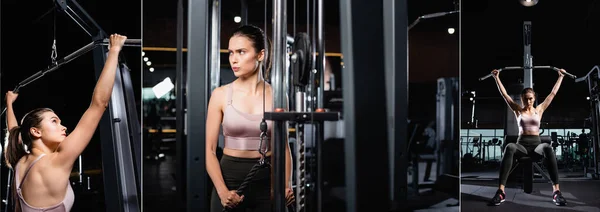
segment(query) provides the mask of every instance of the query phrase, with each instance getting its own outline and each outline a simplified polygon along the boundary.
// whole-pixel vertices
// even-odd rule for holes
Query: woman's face
[[[41,129],[35,129],[33,133],[36,137],[40,137],[44,142],[54,142],[59,143],[63,141],[67,136],[66,132],[67,128],[61,125],[61,121],[55,113],[51,112],[46,112],[42,114],[43,119],[39,125]]]
[[[523,105],[527,107],[528,106],[532,106],[534,104],[535,100],[535,96],[533,92],[526,92],[528,93],[524,93],[526,94],[522,96],[522,99]]]
[[[229,53],[229,61],[235,76],[238,77],[246,77],[250,76],[255,73],[259,65],[259,61],[263,61],[264,49],[257,53],[256,49],[253,46],[253,42],[245,36],[236,35],[230,38],[229,43],[228,49]]]

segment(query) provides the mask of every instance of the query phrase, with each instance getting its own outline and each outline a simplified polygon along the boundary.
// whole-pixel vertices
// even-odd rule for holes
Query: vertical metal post
[[[271,82],[273,87],[273,98],[274,108],[285,109],[285,94],[283,82],[283,73],[286,69],[286,65],[285,61],[286,57],[287,41],[287,30],[286,1],[282,0],[273,0],[273,14],[274,18],[273,29],[273,73]],[[272,141],[274,146],[273,153],[274,157],[272,158],[273,162],[274,190],[274,196],[275,204],[274,211],[285,211],[285,187],[287,182],[285,182],[285,155],[286,136],[287,132],[285,126],[285,122],[281,121],[274,121]]]
[[[11,205],[12,208],[14,204],[13,205],[9,204],[10,203],[14,203],[14,202],[10,196],[11,195],[12,175],[13,171],[9,169],[7,179],[6,193],[5,200],[5,204],[4,211],[8,211],[9,205]]]
[[[119,187],[123,195],[118,197],[122,200],[122,211],[129,212],[139,211],[139,202],[138,202],[136,171],[134,163],[134,154],[129,126],[135,124],[130,122],[135,120],[129,120],[127,112],[127,99],[125,93],[125,84],[123,76],[123,69],[118,64],[115,82],[109,106],[111,118],[113,127],[114,147],[115,145],[117,163],[116,167],[120,184]]]
[[[221,11],[220,0],[212,0],[211,11],[211,28],[210,35],[211,33],[210,42],[210,82],[210,90],[209,95],[215,89],[220,86],[220,45]],[[246,0],[241,0],[243,4],[242,7],[242,11],[247,10]],[[242,14],[242,23],[248,23],[243,21],[247,19],[247,14]]]
[[[177,7],[177,28],[176,43],[177,47],[176,56],[176,126],[176,141],[177,139],[176,148],[176,184],[178,204],[179,206],[178,210],[183,210],[185,207],[185,196],[186,192],[185,185],[185,150],[184,152],[185,144],[185,138],[184,127],[185,123],[184,119],[185,115],[185,98],[184,91],[185,87],[183,65],[183,55],[182,51],[183,47],[183,0],[178,0]]]
[[[141,190],[142,184],[141,175],[141,162],[142,158],[141,151],[141,131],[140,120],[138,117],[138,111],[136,105],[136,101],[134,93],[134,90],[130,74],[130,70],[124,62],[120,64],[121,75],[123,87],[123,94],[125,98],[126,107],[128,124],[126,124],[128,130],[129,130],[130,145],[129,152],[131,159],[131,163],[133,166],[134,175],[135,179],[136,194],[138,198],[138,202],[142,203],[141,202]],[[83,178],[80,179],[83,181]]]
[[[372,204],[375,202],[388,201],[390,196],[389,191],[389,159],[387,150],[382,153],[381,149],[388,149],[388,127],[386,122],[381,122],[381,119],[387,120],[386,90],[385,81],[385,55],[384,16],[371,14],[383,14],[384,8],[383,1],[372,1],[346,0],[340,2],[340,9],[341,49],[344,56],[343,84],[345,133],[345,147],[346,211],[350,212],[361,211],[388,211],[390,207],[387,202],[380,204]],[[397,92],[407,92],[405,87]],[[406,44],[407,39],[397,41]],[[406,67],[405,63],[397,67]],[[376,169],[372,164],[379,164]],[[406,61],[405,57],[400,61]]]
[[[316,99],[318,91],[316,83],[317,77],[316,73],[318,58],[316,54],[318,49],[317,48],[318,43],[317,42],[317,37],[316,33],[317,29],[317,21],[315,17],[313,17],[317,14],[316,7],[316,0],[309,0],[312,1],[312,12],[313,16],[311,25],[312,29],[310,36],[311,40],[311,51],[314,53],[311,55],[313,63],[309,75],[309,85],[307,91],[308,103],[307,105],[308,111],[314,112],[317,108]]]
[[[476,92],[474,91],[472,91],[473,96],[472,105],[471,120],[471,124],[473,127],[474,125],[476,129],[477,127],[477,126],[475,122],[475,112]]]
[[[183,4],[183,0],[178,0],[177,13],[177,34],[176,70],[176,144],[176,179],[177,199],[178,211],[184,211],[187,205],[186,202],[187,198],[186,178],[186,159],[187,159],[185,150],[187,139],[185,128],[186,108],[185,101],[186,97],[185,92],[185,75],[183,67],[183,41],[184,37],[183,32],[184,15]]]
[[[207,196],[207,181],[205,159],[205,143],[200,141],[205,141],[206,137],[205,126],[206,115],[208,100],[206,92],[208,80],[209,66],[208,58],[209,22],[210,9],[208,0],[188,0],[188,23],[187,82],[194,82],[186,84],[187,100],[186,126],[194,130],[187,131],[186,154],[186,197],[187,211],[207,211],[208,207]]]
[[[533,88],[533,77],[532,73],[533,61],[533,55],[532,57],[531,52],[532,28],[531,21],[525,21],[523,25],[524,45],[524,75],[523,84],[525,88]]]
[[[385,53],[385,77],[387,96],[387,105],[388,131],[388,147],[390,174],[390,195],[391,200],[397,203],[406,200],[407,194],[407,176],[406,176],[408,160],[406,153],[407,116],[408,96],[408,24],[406,0],[401,0],[397,1],[384,1],[384,13]]]
[[[248,7],[247,0],[240,0],[241,4],[241,20],[240,24],[243,25],[247,25],[248,23]]]
[[[317,65],[319,85],[317,92],[317,108],[323,109],[323,97],[324,85],[325,59],[325,50],[324,27],[324,23],[323,4],[323,0],[317,0],[317,44],[316,42],[318,55],[317,61]]]
[[[317,63],[317,70],[319,85],[316,91],[316,105],[318,109],[324,109],[323,96],[324,87],[325,57],[325,50],[324,27],[323,0],[317,0],[317,41],[316,45],[318,54]],[[322,150],[324,139],[324,126],[322,122],[313,123],[316,128],[316,138],[315,144],[316,148],[317,170],[317,180],[316,184],[317,202],[317,212],[321,212],[323,204],[323,197],[322,193],[323,187],[323,172],[322,168],[323,164],[322,156],[323,148]]]
[[[594,166],[594,174],[599,174],[597,155],[598,147],[597,145],[599,141],[600,135],[600,127],[598,123],[599,116],[598,111],[599,113],[598,98],[598,94],[594,94],[593,89],[598,84],[594,82],[592,75],[587,80],[588,84],[588,88],[590,97],[590,105],[592,109],[592,115],[591,119],[592,125],[591,133],[592,137],[592,142]],[[600,77],[600,68],[596,75]]]

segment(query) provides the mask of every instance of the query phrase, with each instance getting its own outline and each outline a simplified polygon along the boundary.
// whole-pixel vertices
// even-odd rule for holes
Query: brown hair
[[[252,42],[256,52],[260,52],[261,50],[265,50],[264,56],[263,69],[258,71],[264,71],[264,76],[265,80],[270,78],[270,71],[272,63],[271,56],[272,48],[271,41],[267,37],[262,29],[258,27],[251,25],[245,25],[238,28],[233,32],[231,37],[238,36],[243,36],[247,38]]]
[[[31,135],[30,130],[33,127],[39,128],[41,123],[43,119],[42,115],[46,112],[53,112],[53,110],[46,108],[40,108],[33,110],[26,114],[21,121],[21,125],[8,130],[8,143],[7,147],[5,151],[5,160],[7,164],[14,172],[16,172],[15,168],[19,160],[24,156],[29,154],[24,145],[26,145],[28,149],[31,149],[33,140],[33,135]],[[15,185],[16,178],[14,178],[11,183],[12,191],[12,196],[16,211],[20,211],[20,203],[18,200],[16,192],[16,183]]]

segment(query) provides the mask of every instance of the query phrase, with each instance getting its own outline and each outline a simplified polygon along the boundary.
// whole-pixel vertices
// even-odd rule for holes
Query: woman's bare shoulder
[[[228,83],[230,84],[222,85],[218,87],[213,90],[211,95],[213,96],[220,97],[221,97],[226,94],[225,93],[226,88],[228,88],[231,84],[232,83]]]

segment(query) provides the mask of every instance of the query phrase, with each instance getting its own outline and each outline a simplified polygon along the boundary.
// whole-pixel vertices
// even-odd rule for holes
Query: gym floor
[[[488,202],[494,195],[497,190],[498,178],[498,170],[489,170],[475,172],[463,172],[461,176],[461,211],[553,211],[600,211],[600,200],[597,193],[600,189],[600,181],[585,177],[582,172],[573,172],[565,170],[559,170],[560,189],[567,201],[567,206],[556,206],[552,201],[552,195],[553,191],[550,183],[546,182],[534,182],[533,186],[533,190],[531,194],[524,193],[521,183],[515,180],[509,180],[505,189],[506,197],[506,201],[498,206],[488,206]],[[542,178],[534,178],[541,180]]]

